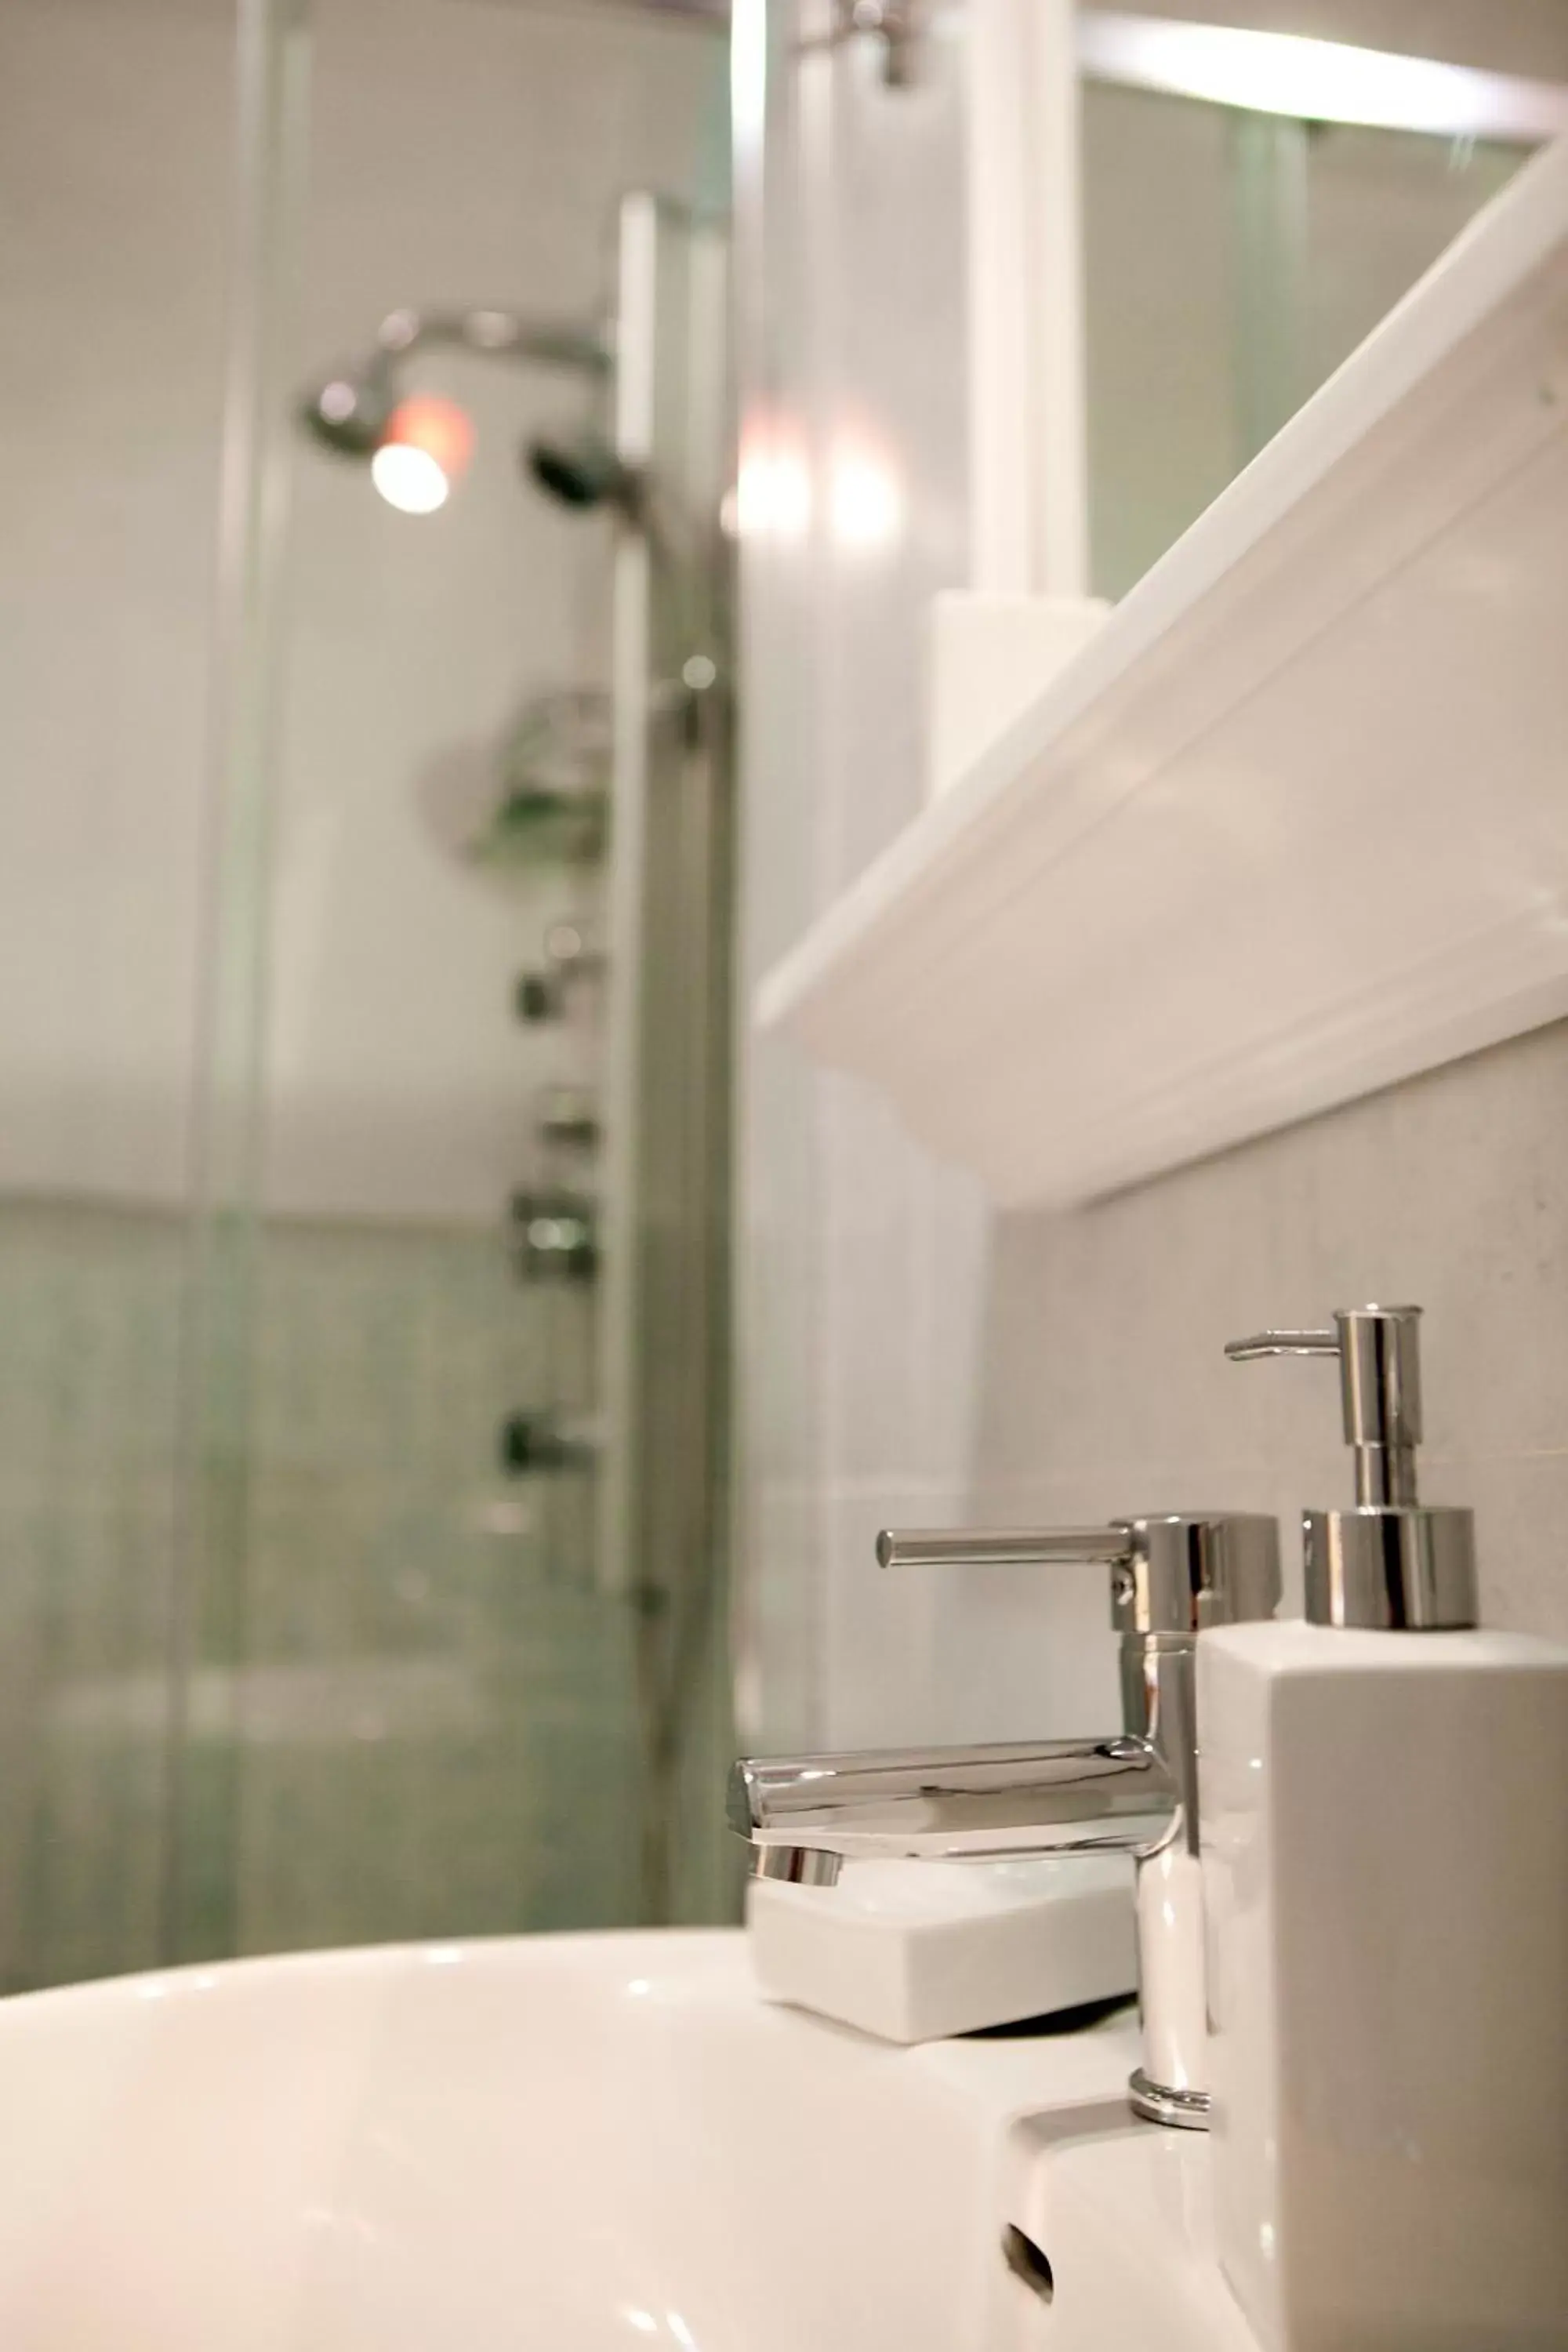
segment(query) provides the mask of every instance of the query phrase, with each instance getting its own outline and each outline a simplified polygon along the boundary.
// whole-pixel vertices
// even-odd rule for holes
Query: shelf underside
[[[889,1095],[909,1128],[942,1155],[974,1166],[1003,1202],[1070,1202],[1132,1181],[1568,1013],[1568,145],[1540,157],[1114,614],[1103,632],[975,767],[872,867],[763,985],[758,1018]]]

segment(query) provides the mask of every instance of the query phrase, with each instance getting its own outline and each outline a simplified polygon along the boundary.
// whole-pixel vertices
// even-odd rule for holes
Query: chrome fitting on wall
[[[834,49],[862,36],[873,37],[882,44],[882,77],[889,88],[910,88],[917,79],[921,37],[921,0],[836,0],[833,30],[798,42],[796,54],[806,55]]]
[[[515,1241],[515,1265],[523,1281],[592,1282],[599,1266],[598,1204],[586,1194],[568,1190],[525,1190],[513,1193],[509,1210]]]

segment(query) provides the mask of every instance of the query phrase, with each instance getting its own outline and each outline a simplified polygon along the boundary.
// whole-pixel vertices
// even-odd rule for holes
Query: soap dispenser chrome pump
[[[1335,1358],[1339,1361],[1344,1434],[1355,1458],[1355,1508],[1306,1511],[1303,1516],[1305,1613],[1310,1622],[1333,1626],[1420,1631],[1468,1629],[1479,1623],[1473,1515],[1468,1508],[1424,1506],[1418,1502],[1416,1453],[1423,1433],[1419,1340],[1420,1307],[1369,1307],[1337,1311],[1331,1330],[1270,1330],[1226,1344],[1226,1354],[1232,1361],[1286,1355]]]
[[[1339,1357],[1345,1432],[1357,1463],[1355,1507],[1304,1513],[1306,1621],[1216,1629],[1199,1643],[1197,1664],[1216,2242],[1224,2270],[1265,2352],[1433,2352],[1436,2346],[1537,2352],[1568,2343],[1568,1647],[1479,1630],[1472,1515],[1419,1502],[1415,1452],[1421,1431],[1418,1308],[1364,1307],[1336,1314],[1332,1330],[1272,1331],[1231,1345],[1233,1359],[1290,1353]]]

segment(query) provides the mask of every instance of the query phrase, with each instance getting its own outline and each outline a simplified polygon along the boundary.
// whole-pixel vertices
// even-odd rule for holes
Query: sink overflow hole
[[[1043,2251],[1022,2231],[1009,2223],[1002,2234],[1002,2252],[1008,2269],[1017,2277],[1045,2304],[1050,2304],[1054,2297],[1054,2276],[1050,2262]]]

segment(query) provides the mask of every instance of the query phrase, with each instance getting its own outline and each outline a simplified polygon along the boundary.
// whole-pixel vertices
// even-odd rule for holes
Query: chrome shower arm
[[[383,320],[375,336],[375,355],[384,363],[401,360],[419,349],[459,349],[483,356],[507,357],[541,365],[600,375],[608,374],[614,359],[610,342],[605,331],[569,321],[532,318],[504,307],[479,307],[431,310],[396,309]]]

